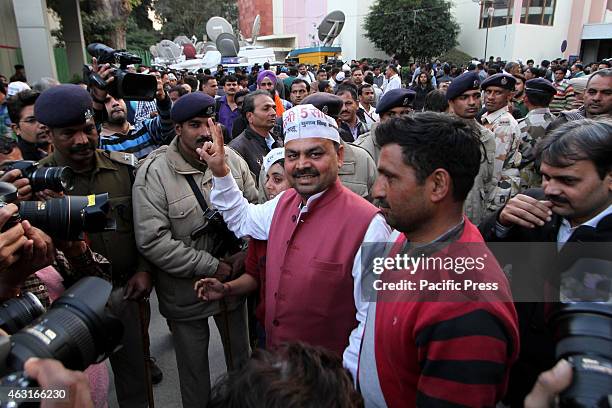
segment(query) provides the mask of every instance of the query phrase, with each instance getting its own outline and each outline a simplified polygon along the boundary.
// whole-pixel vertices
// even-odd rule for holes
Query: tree
[[[153,3],[155,12],[163,24],[162,31],[164,37],[172,39],[179,35],[185,35],[190,38],[192,35],[196,35],[200,40],[206,32],[206,23],[208,19],[214,16],[220,16],[226,18],[236,30],[237,29],[238,13],[237,2],[232,0],[209,0],[205,1],[183,0],[157,0]]]
[[[450,10],[451,6],[449,0],[378,0],[370,7],[370,13],[366,16],[364,27],[366,31],[366,37],[387,54],[396,56],[402,64],[407,63],[411,57],[419,61],[428,61],[432,58],[442,54],[457,45],[457,36],[459,32],[459,26],[451,14]]]

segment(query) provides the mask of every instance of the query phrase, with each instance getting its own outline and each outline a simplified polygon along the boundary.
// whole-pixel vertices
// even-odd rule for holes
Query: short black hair
[[[373,88],[372,84],[368,83],[363,83],[365,84],[360,85],[358,89],[358,96],[361,96],[363,91],[365,88],[369,88],[371,89]]]
[[[183,79],[184,83],[188,84],[191,88],[193,93],[194,92],[198,89],[198,80],[193,76],[185,76]]]
[[[176,85],[169,90],[169,93],[176,92],[178,93],[179,97],[183,96],[189,93],[182,85]]]
[[[252,92],[248,93],[245,97],[242,107],[242,113],[246,115],[246,113],[250,112],[254,112],[255,106],[255,100],[257,96],[263,95],[267,96],[271,98],[271,93],[265,90],[259,89]]]
[[[28,106],[34,105],[40,94],[39,92],[34,90],[26,89],[14,95],[8,99],[7,103],[8,113],[12,123],[14,124],[18,124],[23,109]]]
[[[586,160],[592,161],[597,170],[599,177],[603,180],[612,170],[612,124],[605,121],[595,121],[591,119],[582,119],[568,122],[564,124],[539,141],[536,147],[536,155],[539,161],[554,167],[568,167],[577,161]]]
[[[234,75],[227,75],[221,80],[223,81],[223,85],[228,82],[234,82],[238,83],[238,78]]]
[[[430,112],[425,112],[407,116],[395,117],[379,124],[375,131],[376,140],[381,147],[390,144],[398,144],[401,148],[404,163],[414,169],[419,183],[423,184],[428,176],[435,170],[441,168],[445,169],[451,176],[453,188],[452,195],[455,201],[464,201],[472,187],[479,170],[481,158],[480,142],[477,129],[467,122],[447,114]]]
[[[292,89],[293,85],[303,83],[306,87],[307,92],[310,92],[310,84],[306,81],[302,79],[298,78],[291,83],[290,92]]]
[[[330,86],[330,81],[326,80],[325,80],[318,82],[318,91],[321,92],[325,92],[325,89]]]
[[[7,93],[6,88],[3,82],[0,82],[0,93],[4,94],[5,96]]]
[[[345,93],[349,93],[351,96],[353,100],[357,101],[358,99],[358,95],[356,90],[356,86],[352,84],[343,84],[339,86],[338,87],[335,93],[338,96]]]
[[[204,85],[206,85],[208,81],[213,80],[213,79],[216,80],[216,79],[214,76],[210,75],[202,75],[200,78],[200,90],[202,89]]]
[[[298,74],[299,73],[297,68],[292,66],[288,68],[288,72],[289,76],[297,76]]]
[[[446,112],[449,106],[448,102],[446,98],[446,94],[440,90],[436,89],[431,91],[426,95],[424,103],[424,111],[441,112]]]
[[[208,406],[212,408],[222,408],[264,407],[271,408],[302,407],[334,407],[363,408],[363,399],[355,389],[349,373],[343,368],[340,357],[328,350],[299,343],[289,343],[281,346],[273,352],[257,348],[250,359],[239,369],[224,375],[211,390],[211,396]]]
[[[317,76],[322,73],[326,74],[327,76],[327,71],[324,69],[322,68],[318,70],[316,74]]]

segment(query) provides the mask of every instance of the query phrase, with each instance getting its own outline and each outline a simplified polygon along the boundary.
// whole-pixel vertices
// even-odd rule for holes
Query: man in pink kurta
[[[338,178],[338,169],[342,166],[343,150],[335,121],[312,105],[299,105],[285,112],[283,116],[285,139],[285,169],[292,188],[261,205],[252,205],[243,199],[225,162],[223,138],[215,127],[214,143],[207,143],[198,151],[214,175],[210,201],[222,214],[229,228],[238,236],[250,236],[255,239],[268,240],[265,297],[267,346],[273,348],[287,341],[300,341],[332,350],[343,356],[345,366],[355,375],[357,359],[367,308],[361,293],[361,243],[366,242],[384,242],[391,231],[376,207],[343,186]]]

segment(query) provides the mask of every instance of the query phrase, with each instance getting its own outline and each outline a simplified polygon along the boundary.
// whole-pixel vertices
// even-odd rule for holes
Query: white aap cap
[[[282,147],[272,149],[264,158],[263,161],[264,172],[267,173],[272,166],[273,165],[280,160],[284,159],[285,149]]]
[[[284,112],[283,117],[284,141],[285,145],[292,140],[311,138],[322,138],[331,140],[340,144],[340,138],[336,122],[334,119],[328,116],[311,104],[305,104],[303,105],[298,105]]]
[[[31,89],[29,85],[27,83],[19,81],[14,81],[9,84],[7,90],[7,97],[10,97],[24,90],[28,90]]]

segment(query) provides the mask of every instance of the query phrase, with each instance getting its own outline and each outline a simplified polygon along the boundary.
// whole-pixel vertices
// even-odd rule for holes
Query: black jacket
[[[541,372],[550,369],[555,363],[555,349],[556,343],[548,316],[560,304],[553,302],[549,303],[517,302],[515,297],[515,305],[519,319],[520,347],[520,357],[511,370],[509,386],[505,402],[511,406],[522,407],[524,398],[532,388]],[[534,291],[541,291],[542,300],[547,297],[545,285],[550,289],[559,290],[559,278],[562,272],[568,270],[580,257],[603,257],[607,261],[612,261],[612,254],[608,253],[587,254],[584,250],[577,254],[575,247],[565,246],[558,252],[555,245],[545,246],[533,244],[533,249],[537,248],[538,252],[516,254],[512,259],[503,259],[494,251],[502,267],[509,260],[512,264],[511,288],[531,286]],[[497,238],[494,225],[501,210],[480,222],[479,229],[486,242],[513,242],[532,243],[545,242],[556,243],[562,219],[559,215],[553,213],[551,220],[542,226],[531,229],[518,226],[514,226],[504,238]],[[612,214],[600,220],[596,229],[580,227],[574,231],[567,242],[612,242]],[[534,263],[547,265],[546,269],[551,271],[542,285],[540,270],[534,270]],[[543,189],[531,189],[522,193],[540,200],[545,198]]]
[[[263,137],[253,131],[249,125],[238,137],[237,137],[231,141],[228,145],[240,154],[247,163],[251,172],[257,182],[264,156],[271,150]],[[279,143],[275,141],[271,148],[280,147]]]

